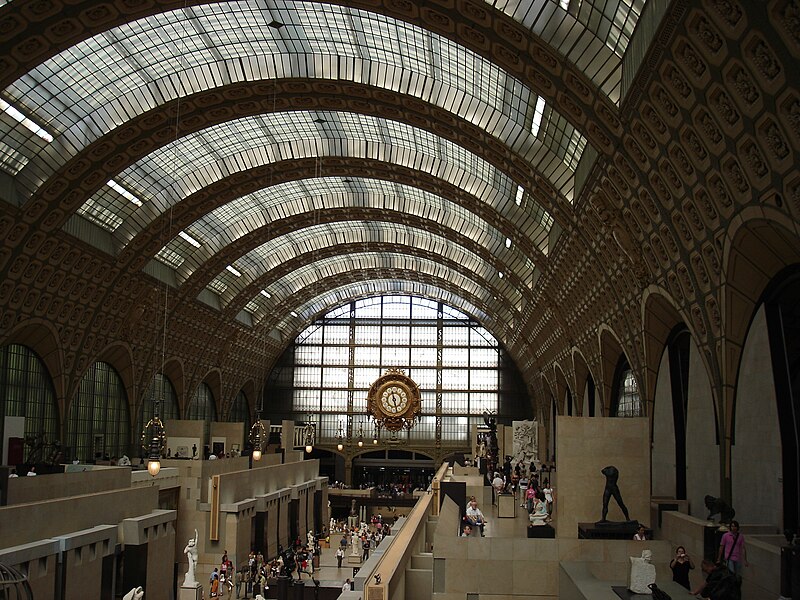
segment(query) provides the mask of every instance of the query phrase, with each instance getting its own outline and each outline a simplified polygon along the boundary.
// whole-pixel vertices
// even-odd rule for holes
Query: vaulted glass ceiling
[[[313,226],[278,237],[254,249],[231,263],[232,269],[223,270],[207,286],[219,295],[223,303],[229,302],[264,275],[273,270],[280,271],[297,256],[302,255],[304,263],[310,264],[328,255],[327,249],[334,250],[338,247],[347,247],[348,256],[338,256],[341,261],[354,261],[352,257],[359,253],[370,253],[372,245],[380,245],[382,252],[401,252],[443,259],[449,262],[448,269],[461,270],[475,275],[499,291],[513,303],[520,303],[520,288],[525,280],[521,274],[511,271],[500,271],[492,263],[492,255],[488,253],[480,255],[428,230],[399,225],[390,228],[379,222],[354,220]],[[258,286],[268,293],[261,297],[280,296],[279,286],[272,288],[273,279],[267,278]],[[529,270],[527,279],[533,274]]]
[[[179,200],[233,173],[282,160],[324,156],[342,156],[368,158],[402,165],[429,173],[449,182],[524,225],[529,233],[536,234],[539,227],[549,228],[553,220],[529,196],[521,210],[516,201],[517,188],[509,177],[478,156],[451,142],[429,132],[399,122],[353,113],[294,111],[233,120],[183,137],[144,158],[119,174],[115,181],[135,195],[149,200],[138,206],[109,186],[105,186],[80,209],[80,213],[110,231],[124,244]],[[193,230],[202,244],[207,244],[202,229]],[[281,198],[273,197],[273,202],[281,202]],[[335,185],[324,178],[325,185]]]
[[[278,79],[315,79],[368,85],[417,98],[448,111],[483,130],[529,162],[567,202],[574,200],[574,173],[587,142],[584,136],[531,89],[489,60],[448,39],[411,24],[367,11],[309,1],[254,0],[203,4],[149,16],[95,35],[41,63],[0,93],[0,169],[12,174],[23,198],[31,196],[58,169],[104,135],[167,102],[230,85],[263,83]],[[506,174],[476,154],[436,134],[398,121],[341,111],[276,111],[276,92],[271,113],[233,119],[178,138],[118,173],[81,206],[78,213],[108,231],[121,249],[184,198],[239,171],[288,159],[337,156],[378,160],[420,170],[468,192],[500,215],[491,227],[482,217],[441,197],[406,186],[358,178],[347,182],[320,174],[314,179],[271,186],[215,209],[169,240],[157,258],[176,269],[181,282],[233,242],[276,219],[329,207],[378,207],[432,219],[480,243],[519,281],[530,281],[536,259],[522,256],[501,223],[512,224],[513,233],[547,256],[552,217]],[[578,65],[615,103],[619,101],[620,62],[646,0],[486,0]],[[273,240],[234,258],[246,272],[246,278],[224,293],[229,299],[267,271],[271,253],[292,256],[290,242]],[[324,247],[334,239],[353,243],[388,239],[385,230],[369,237],[361,230],[324,224],[328,241],[317,244],[304,230],[293,231],[294,255]],[[493,269],[462,247],[449,253],[488,281]],[[434,233],[408,228],[402,233],[419,248],[433,248],[442,243]],[[209,280],[209,288],[221,294],[228,271]],[[520,294],[512,289],[502,297],[517,306]],[[393,232],[400,229],[376,220]]]
[[[622,60],[647,0],[485,0],[486,3],[502,11],[540,37],[576,65],[615,103],[619,103],[622,72]]]
[[[530,89],[492,63],[452,41],[409,24],[369,12],[309,2],[252,2],[212,3],[156,15],[121,26],[77,44],[32,70],[3,92],[3,96],[49,130],[57,140],[45,160],[20,171],[19,165],[31,160],[40,145],[35,136],[23,135],[10,119],[0,120],[0,148],[7,148],[3,168],[20,175],[20,182],[31,194],[50,170],[96,139],[131,118],[181,96],[237,82],[253,82],[278,78],[321,78],[358,82],[394,90],[434,103],[465,118],[529,158],[567,196],[572,198],[572,175],[586,139],[559,114],[546,106],[534,136],[532,129],[537,97]]]
[[[502,232],[469,210],[442,197],[412,186],[381,180],[362,178],[312,178],[278,184],[241,197],[208,213],[183,231],[193,240],[204,240],[198,246],[180,235],[174,237],[159,253],[158,258],[176,269],[179,279],[188,277],[208,260],[227,246],[253,231],[262,229],[267,236],[271,224],[298,214],[314,213],[314,221],[319,221],[318,211],[352,207],[376,209],[376,220],[380,220],[380,211],[386,211],[386,219],[391,222],[390,211],[400,214],[416,215],[435,224],[449,227],[502,258],[510,270],[518,271],[521,277],[529,277],[535,267],[530,257],[519,251],[517,245],[508,248],[506,241],[510,237],[537,240],[545,249],[550,221],[541,222],[545,214],[533,214],[515,205],[509,212],[509,228],[513,223],[514,231]],[[309,252],[332,243],[350,243],[361,241],[349,224],[341,228],[330,226],[314,232],[302,230],[283,236],[260,249],[253,260],[234,258],[249,271],[256,272],[276,266],[301,251]],[[380,233],[372,241],[396,239],[397,233],[383,222]]]
[[[456,294],[446,289],[426,283],[416,282],[412,280],[401,283],[394,279],[377,278],[343,285],[328,289],[306,302],[295,305],[296,309],[275,323],[275,329],[292,335],[296,333],[298,324],[306,323],[331,306],[337,306],[354,299],[392,293],[416,295],[441,301],[465,312],[479,321],[496,336],[500,333],[514,328],[514,322],[505,322],[490,314],[461,295]]]

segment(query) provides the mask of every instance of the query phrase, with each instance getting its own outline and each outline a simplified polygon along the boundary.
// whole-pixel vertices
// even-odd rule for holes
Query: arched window
[[[626,358],[622,355],[615,372],[614,386],[612,389],[612,405],[611,416],[622,417],[638,417],[643,416],[642,406],[639,391],[638,384]]]
[[[228,422],[241,422],[245,423],[245,431],[248,431],[250,426],[250,412],[246,396],[243,391],[240,391],[236,397],[232,405],[228,414]]]
[[[59,441],[58,409],[51,379],[44,364],[34,352],[25,346],[13,344],[0,348],[0,415],[25,418],[24,437],[33,443],[26,443],[22,459],[26,462],[37,462],[47,459],[54,448],[52,444]],[[4,418],[0,423],[0,437],[4,432]],[[3,463],[8,458],[3,456]]]
[[[127,397],[122,380],[116,371],[110,364],[99,361],[90,366],[80,382],[78,392],[70,404],[66,435],[67,453],[82,461],[117,457],[130,451],[130,423]]]
[[[202,420],[208,423],[217,420],[215,401],[210,387],[205,383],[200,383],[189,406],[186,418],[190,420]]]
[[[141,431],[146,423],[154,416],[154,401],[157,395],[161,394],[160,415],[162,421],[169,419],[180,419],[180,413],[177,396],[174,388],[168,377],[160,373],[156,373],[147,390],[141,404],[137,429]]]

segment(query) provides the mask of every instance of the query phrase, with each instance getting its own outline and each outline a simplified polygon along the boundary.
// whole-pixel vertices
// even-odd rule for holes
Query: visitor
[[[673,574],[673,581],[690,591],[691,588],[689,578],[689,571],[694,569],[695,567],[691,559],[686,552],[684,546],[677,546],[675,556],[670,563],[670,568]]]
[[[18,478],[18,475],[16,471],[16,468],[12,467],[9,474],[9,478]]]
[[[694,591],[693,594],[709,600],[739,600],[741,596],[737,585],[736,578],[726,567],[719,567],[710,560],[704,559],[701,564],[701,569],[706,575],[706,581]]]
[[[342,547],[340,544],[340,546],[336,551],[335,555],[337,560],[337,568],[341,568],[342,566],[342,561],[344,556],[344,552]]]
[[[638,541],[647,541],[647,536],[645,527],[643,525],[639,525],[637,532],[633,535],[633,540]]]
[[[529,480],[523,469],[519,482],[520,498],[521,502],[520,507],[523,508],[525,507],[526,497],[527,490],[529,485]]]
[[[728,570],[739,578],[742,576],[742,564],[749,566],[747,561],[744,535],[740,533],[738,521],[732,520],[730,526],[730,530],[723,535],[720,544],[717,557],[717,563],[724,564],[727,566]]]
[[[348,578],[343,584],[341,590],[342,588],[342,592],[347,592],[351,591],[351,580]]]
[[[505,489],[505,481],[501,476],[500,472],[495,472],[494,477],[491,484],[494,492],[494,503],[497,504],[498,499],[499,495],[503,493]]]
[[[37,476],[36,469],[35,471],[35,466],[31,466],[27,474],[28,477]]]
[[[485,537],[485,533],[484,529],[486,525],[486,518],[477,506],[477,501],[473,496],[466,510],[465,520],[469,525],[473,527],[477,526],[480,529],[481,537]]]
[[[527,511],[529,514],[533,513],[536,501],[537,487],[531,484],[526,491],[526,501]]]
[[[210,597],[217,597],[219,590],[219,580],[218,569],[214,568],[211,574],[209,582],[210,586]]]
[[[244,578],[244,569],[236,570],[235,579],[235,583],[236,597],[237,599],[241,597],[241,591],[242,585]]]
[[[471,537],[472,535],[472,527],[470,524],[466,524],[463,529],[462,534],[461,532],[461,537]]]
[[[542,490],[545,496],[546,509],[548,516],[547,521],[552,519],[553,506],[554,500],[554,491],[550,484],[549,479],[545,479],[544,484]]]

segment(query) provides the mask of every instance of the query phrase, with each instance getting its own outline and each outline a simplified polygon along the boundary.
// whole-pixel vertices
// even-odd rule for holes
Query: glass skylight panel
[[[27,164],[29,159],[22,153],[9,146],[0,140],[0,168],[7,173],[11,175],[15,175]]]
[[[184,231],[180,231],[177,235],[186,241],[195,248],[199,248],[202,244],[193,237]]]
[[[607,94],[612,101],[618,103],[620,99],[621,61],[645,4],[646,0],[544,0],[533,2],[526,0],[485,0],[536,34],[575,64]]]
[[[350,8],[313,3],[253,0],[249,2],[221,2],[156,14],[118,27],[84,41],[47,60],[4,91],[11,100],[26,98],[43,122],[51,123],[63,138],[62,143],[74,153],[123,122],[174,98],[231,82],[265,80],[281,77],[315,77],[357,81],[415,95],[456,113],[518,148],[529,144],[522,123],[534,95],[521,82],[482,57],[424,29],[381,15]],[[0,137],[13,151],[31,143]],[[274,18],[286,24],[279,31],[268,26]],[[39,150],[34,148],[22,153],[30,157]],[[518,123],[518,129],[508,128],[508,123]],[[540,136],[540,141],[547,147],[550,141]],[[498,120],[497,111],[507,118]],[[64,152],[64,161],[72,155]]]
[[[234,156],[259,153],[253,164],[263,164],[278,158],[273,156],[280,148],[301,143],[298,137],[308,130],[313,143],[320,144],[318,129],[313,120],[322,115],[341,132],[342,140],[362,140],[375,143],[370,145],[358,144],[372,150],[365,156],[387,160],[433,172],[472,192],[493,206],[499,206],[514,184],[507,176],[476,155],[451,142],[404,124],[350,113],[290,112],[242,119],[224,123],[184,137],[147,156],[118,175],[115,180],[129,189],[149,189],[152,196],[147,200],[156,212],[167,211],[174,201],[208,185],[241,168],[235,163]],[[122,242],[126,242],[148,223],[132,219],[121,233]],[[266,120],[272,131],[271,138],[281,146],[270,146],[258,124],[259,120]],[[325,146],[337,145],[341,140],[329,139]],[[457,166],[461,172],[445,169],[447,164]],[[421,160],[427,156],[437,160],[433,162]],[[220,217],[219,223],[229,222],[229,218]]]
[[[192,224],[192,230],[202,234],[209,241],[209,252],[218,251],[225,244],[236,240],[246,231],[252,230],[252,226],[232,229],[233,225],[252,223],[269,223],[293,214],[315,211],[324,205],[326,209],[355,206],[369,206],[413,214],[452,225],[461,230],[467,223],[501,240],[502,235],[465,208],[424,190],[381,180],[365,179],[354,179],[345,184],[340,178],[314,178],[316,179],[288,182],[258,191],[233,201],[211,212]]]
[[[312,263],[317,262],[314,254],[318,247],[333,246],[348,242],[364,244],[363,251],[323,259],[326,263],[351,261],[353,268],[363,268],[362,258],[367,256],[369,260],[380,260],[376,257],[397,257],[392,253],[384,252],[376,253],[367,245],[374,240],[398,244],[398,253],[402,253],[404,245],[429,251],[436,256],[440,255],[466,268],[484,278],[490,277],[494,270],[486,259],[444,239],[423,231],[411,230],[417,237],[407,239],[406,228],[394,231],[387,229],[374,230],[368,222],[348,222],[319,225],[279,237],[252,250],[246,255],[237,259],[239,263],[248,265],[248,279],[236,285],[242,289],[251,281],[278,267],[302,253],[308,253],[307,262]],[[522,262],[522,278],[534,268],[525,256]],[[408,260],[417,261],[415,257],[408,255]],[[326,245],[318,240],[331,240]]]
[[[1,98],[0,99],[0,109],[14,120],[43,140],[48,143],[53,142],[53,136],[48,132],[28,117],[24,115],[21,111]]]
[[[185,260],[183,256],[177,252],[167,247],[163,247],[156,255],[156,258],[163,263],[175,269],[179,269]]]
[[[532,121],[531,132],[534,137],[538,136],[545,106],[545,101],[544,97],[539,96],[537,100]]]

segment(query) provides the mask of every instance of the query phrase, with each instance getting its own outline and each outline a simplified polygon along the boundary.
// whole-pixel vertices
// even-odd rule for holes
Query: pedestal
[[[498,518],[515,518],[516,514],[516,506],[515,496],[512,494],[500,494],[498,497]]]
[[[588,523],[582,522],[578,524],[578,535],[579,539],[606,539],[631,540],[638,529],[639,525],[637,520],[625,522],[600,522]],[[652,529],[645,528],[648,539],[652,539]]]
[[[362,557],[359,553],[359,555],[354,555],[350,554],[347,556],[347,560],[348,564],[355,564],[360,565],[362,561]]]
[[[527,528],[527,538],[548,538],[550,539],[555,538],[555,531],[553,527],[548,524],[543,525],[536,525],[538,526],[530,525]]]
[[[200,583],[196,582],[195,587],[188,587],[184,585],[178,588],[178,595],[177,600],[202,600],[203,596],[203,589]]]

